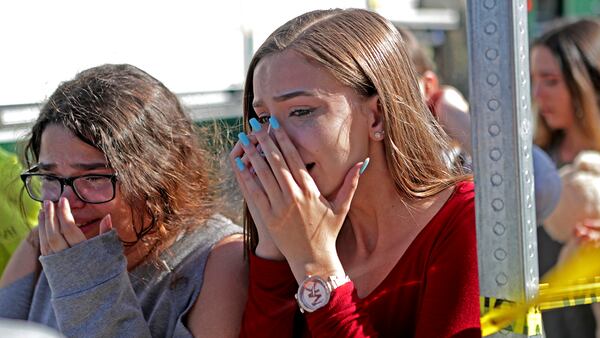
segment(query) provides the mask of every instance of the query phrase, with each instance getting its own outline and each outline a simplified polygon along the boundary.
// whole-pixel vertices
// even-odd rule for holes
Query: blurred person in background
[[[54,328],[69,337],[190,337],[234,337],[238,335],[247,287],[241,228],[215,213],[211,160],[190,119],[184,112],[176,96],[160,82],[142,70],[129,65],[104,65],[83,71],[74,78],[61,84],[44,105],[33,127],[25,151],[28,169],[21,177],[30,196],[44,205],[38,218],[38,226],[18,248],[0,280],[0,317],[38,322]]]
[[[600,24],[597,20],[581,19],[574,22],[561,24],[546,32],[534,41],[531,48],[531,73],[532,97],[537,114],[537,122],[534,143],[548,153],[558,167],[571,163],[584,150],[600,151]],[[543,312],[544,325],[548,337],[594,337],[596,324],[589,304]],[[539,228],[538,235],[539,264],[540,274],[544,274],[557,263],[562,244],[553,240],[543,228]]]
[[[442,85],[435,71],[435,66],[423,47],[411,31],[403,27],[396,26],[405,42],[409,56],[419,76],[419,85],[424,98],[429,109],[445,131],[454,141],[452,150],[447,158],[470,170],[472,169],[471,123],[468,103],[457,89],[448,85]],[[561,185],[560,178],[556,166],[546,154],[538,147],[534,145],[532,151],[533,166],[535,182],[536,217],[539,223],[548,216],[558,203]]]
[[[408,54],[419,76],[419,85],[424,98],[429,109],[439,123],[453,141],[453,151],[450,155],[450,158],[470,168],[471,164],[471,157],[472,153],[469,108],[468,103],[460,92],[455,88],[451,86],[442,84],[435,70],[435,66],[423,47],[411,31],[404,27],[396,26],[406,44]]]

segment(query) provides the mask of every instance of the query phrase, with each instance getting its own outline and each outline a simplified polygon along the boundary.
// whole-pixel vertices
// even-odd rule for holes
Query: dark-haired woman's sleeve
[[[33,272],[0,289],[0,318],[13,319],[27,320],[35,287],[36,279],[36,274]]]
[[[250,265],[248,299],[244,313],[240,337],[292,337],[294,330],[294,319],[299,308],[294,297],[297,287],[296,281],[286,261],[275,261],[263,259],[251,254],[250,259]]]
[[[52,294],[52,304],[60,332],[69,337],[122,337],[126,336],[151,337],[149,328],[130,282],[126,267],[127,265],[122,246],[114,230],[93,238],[61,252],[39,258],[45,271]]]

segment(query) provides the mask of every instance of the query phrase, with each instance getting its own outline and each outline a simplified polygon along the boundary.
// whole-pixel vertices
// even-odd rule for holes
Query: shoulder
[[[453,196],[453,198],[458,198],[456,199],[465,201],[470,201],[474,200],[475,192],[475,188],[474,183],[470,178],[469,180],[465,180],[457,183],[455,186],[455,192]]]
[[[204,281],[198,297],[194,303],[188,317],[187,325],[193,334],[208,337],[216,335],[225,337],[229,336],[234,337],[238,335],[242,316],[247,296],[248,266],[244,256],[243,236],[239,234],[234,234],[224,238],[217,242],[210,252],[204,271]]]
[[[467,180],[456,183],[454,190],[444,205],[436,215],[432,222],[433,228],[436,228],[436,237],[446,240],[449,238],[460,238],[468,234],[469,238],[475,236],[475,195],[474,184],[472,180]]]
[[[454,185],[453,190],[446,202],[438,212],[434,220],[438,222],[445,222],[449,219],[463,216],[472,212],[474,217],[475,205],[475,188],[472,180],[468,179],[463,181],[458,182]]]
[[[202,286],[206,280],[207,268],[209,261],[218,263],[222,260],[229,259],[235,250],[240,250],[240,254],[243,258],[243,253],[242,228],[221,215],[214,215],[196,228],[189,231],[183,234],[161,255],[161,259],[165,265],[169,266],[174,273],[173,278],[180,278],[184,277],[192,282],[193,285]]]

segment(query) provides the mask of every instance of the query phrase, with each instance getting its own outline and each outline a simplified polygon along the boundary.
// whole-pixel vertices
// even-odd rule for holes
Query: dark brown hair
[[[534,41],[531,47],[542,46],[548,48],[557,60],[574,105],[573,112],[576,116],[576,122],[578,126],[589,141],[588,148],[600,151],[600,22],[592,19],[581,19],[574,22],[564,23],[548,31]],[[538,117],[534,142],[542,148],[548,150],[556,145],[562,138],[562,130],[551,130],[543,118]]]
[[[42,107],[25,148],[25,158],[29,167],[38,162],[43,131],[48,125],[55,124],[64,127],[80,139],[103,152],[109,164],[119,174],[119,187],[124,199],[132,208],[134,215],[134,227],[138,240],[151,232],[157,239],[156,252],[169,240],[186,229],[202,223],[211,211],[211,194],[209,190],[209,172],[206,161],[207,152],[201,148],[192,121],[184,112],[176,96],[160,82],[145,72],[131,65],[111,65],[107,64],[80,72],[74,79],[61,84]],[[143,219],[150,219],[149,224],[144,224]]]

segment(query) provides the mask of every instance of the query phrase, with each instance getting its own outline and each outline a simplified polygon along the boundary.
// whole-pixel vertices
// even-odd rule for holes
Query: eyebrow
[[[106,163],[102,162],[98,162],[96,163],[79,163],[70,165],[71,167],[82,170],[108,169],[110,168]],[[39,170],[51,170],[57,167],[57,165],[53,163],[38,163],[33,167]]]
[[[316,92],[308,90],[295,90],[275,96],[273,98],[274,101],[279,102],[285,101],[296,97],[303,96],[315,97],[317,96]],[[264,105],[263,101],[259,99],[253,102],[253,107],[257,107],[262,106]]]

